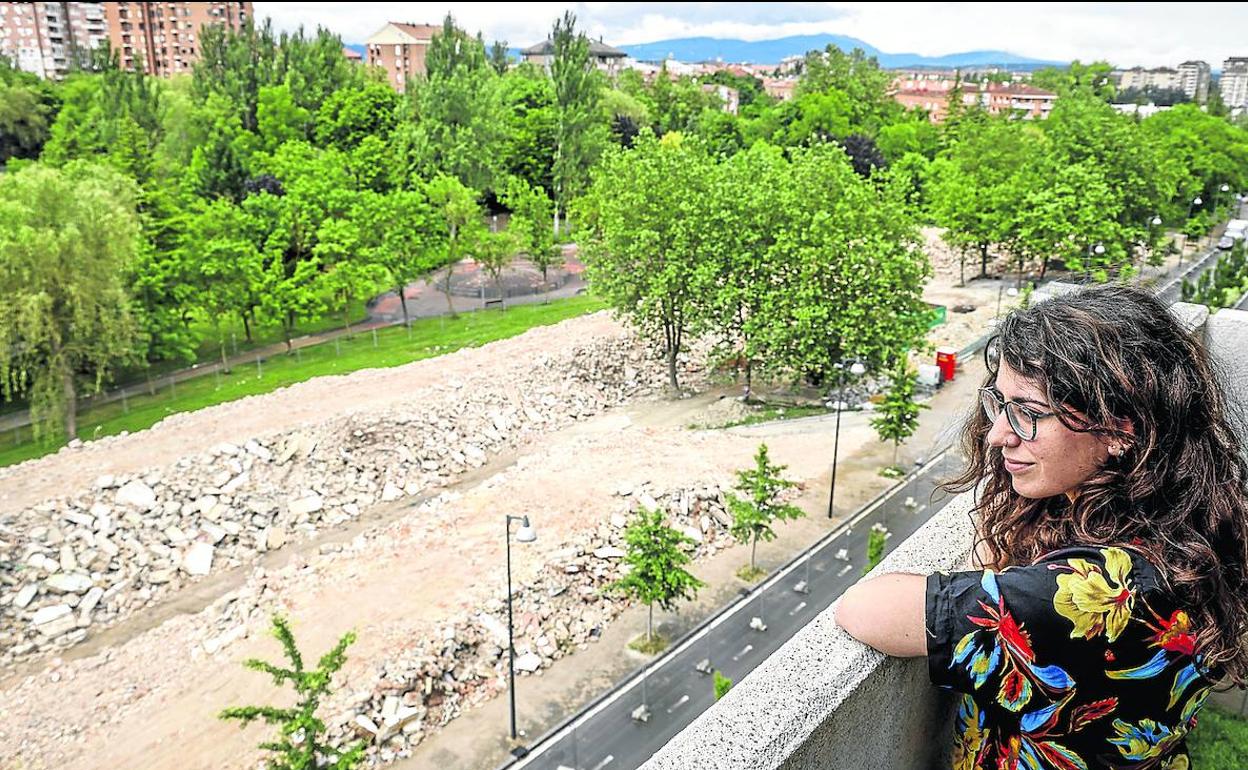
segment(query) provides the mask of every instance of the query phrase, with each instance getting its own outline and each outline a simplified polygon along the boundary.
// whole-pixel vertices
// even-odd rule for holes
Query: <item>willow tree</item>
[[[134,208],[134,183],[110,168],[73,161],[61,170],[37,164],[0,177],[0,312],[0,381],[5,399],[28,398],[36,437],[43,438],[59,433],[66,442],[77,435],[77,400],[81,391],[98,392],[118,366],[140,360],[143,345],[124,286],[124,277],[139,245],[139,223]]]

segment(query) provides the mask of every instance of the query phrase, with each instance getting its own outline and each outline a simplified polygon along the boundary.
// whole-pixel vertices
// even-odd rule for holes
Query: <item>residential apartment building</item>
[[[604,43],[601,39],[597,40],[590,39],[589,44],[589,54],[596,67],[613,79],[623,67],[627,54],[622,51]],[[554,54],[552,41],[548,39],[520,51],[524,61],[536,64],[544,68],[549,69]]]
[[[1160,90],[1179,90],[1181,86],[1181,77],[1178,69],[1163,67],[1147,69],[1140,66],[1125,70],[1121,70],[1115,73],[1118,77],[1118,86],[1120,90],[1142,90],[1148,88]]]
[[[1196,60],[1184,62],[1178,66],[1178,70],[1180,78],[1180,87],[1188,97],[1199,104],[1207,103],[1209,89],[1211,81],[1211,71],[1208,62]]]
[[[148,73],[165,76],[188,72],[200,54],[197,38],[202,25],[223,24],[239,30],[252,16],[252,2],[2,2],[0,6],[0,52],[14,60],[19,68],[47,78],[61,79],[78,64],[85,64],[92,50],[107,41],[118,54],[121,66],[128,69],[141,67]]]
[[[931,73],[930,77],[907,73],[894,81],[893,99],[909,109],[916,108],[926,110],[932,123],[941,123],[947,117],[950,96],[955,85],[960,83],[962,104],[969,106],[980,105],[990,114],[1010,114],[1027,119],[1042,119],[1048,116],[1056,102],[1057,94],[1020,82],[1000,83],[988,81],[961,81],[941,73]]]
[[[1232,57],[1224,60],[1220,81],[1220,92],[1222,100],[1226,106],[1234,112],[1241,111],[1248,109],[1248,57]]]
[[[119,52],[121,66],[126,69],[142,68],[147,73],[162,76],[189,73],[200,55],[199,38],[201,28],[206,25],[223,25],[237,31],[253,18],[252,2],[113,2],[106,4],[109,37],[112,47]]]
[[[366,40],[366,60],[369,65],[383,68],[393,88],[401,93],[406,91],[408,84],[413,78],[427,74],[426,59],[433,36],[441,32],[441,26],[391,22]]]
[[[14,62],[18,68],[45,78],[60,79],[77,66],[85,63],[90,51],[108,38],[104,3],[60,2],[0,2],[0,53]]]

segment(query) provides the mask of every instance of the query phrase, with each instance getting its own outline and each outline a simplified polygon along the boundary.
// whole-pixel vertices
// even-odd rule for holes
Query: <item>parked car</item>
[[[1235,240],[1232,236],[1225,235],[1218,241],[1218,248],[1221,250],[1229,250],[1234,246]]]

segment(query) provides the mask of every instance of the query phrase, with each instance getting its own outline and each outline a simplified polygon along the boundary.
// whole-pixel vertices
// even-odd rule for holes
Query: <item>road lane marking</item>
[[[608,755],[591,769],[593,770],[601,770],[614,760],[614,755]]]
[[[672,706],[667,709],[667,713],[670,714],[675,710],[682,706],[690,700],[689,695],[686,694],[681,696]]]
[[[803,609],[807,606],[807,602],[800,602],[789,614],[790,616],[794,615]]]
[[[845,565],[838,573],[838,577],[843,576],[853,568],[852,563]]]
[[[752,645],[747,644],[737,655],[732,658],[733,662],[738,661],[742,657],[752,651],[753,647]]]

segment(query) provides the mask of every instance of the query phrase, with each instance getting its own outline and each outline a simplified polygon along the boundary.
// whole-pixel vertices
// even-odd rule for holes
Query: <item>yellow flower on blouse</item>
[[[1067,559],[1067,565],[1071,571],[1058,575],[1054,606],[1057,612],[1075,625],[1069,637],[1091,639],[1104,631],[1109,642],[1114,642],[1125,629],[1131,616],[1134,599],[1129,583],[1129,575],[1132,565],[1129,553],[1119,548],[1111,547],[1101,551],[1105,560],[1104,571],[1100,566],[1079,558]]]

